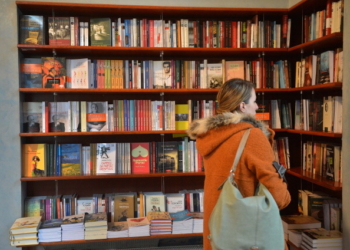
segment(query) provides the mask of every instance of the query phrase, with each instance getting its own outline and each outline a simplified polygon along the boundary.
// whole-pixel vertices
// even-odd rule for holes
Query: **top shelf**
[[[71,15],[90,18],[93,17],[107,17],[109,16],[122,17],[120,18],[134,16],[146,18],[153,18],[162,19],[177,18],[180,16],[183,18],[193,18],[194,12],[197,19],[219,18],[222,18],[226,16],[232,18],[233,12],[235,17],[259,15],[277,16],[288,13],[288,9],[284,8],[238,8],[194,7],[164,6],[123,5],[105,4],[92,4],[49,2],[17,1],[15,2],[19,10],[24,14],[41,14],[52,15],[53,13],[57,16],[63,15],[67,16]]]

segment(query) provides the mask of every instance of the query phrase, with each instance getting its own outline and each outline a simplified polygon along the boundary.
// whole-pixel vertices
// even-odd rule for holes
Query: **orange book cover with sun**
[[[22,176],[25,177],[31,177],[46,176],[45,161],[45,144],[23,144],[22,147],[22,166],[23,172]]]
[[[133,174],[146,173],[150,173],[150,146],[148,142],[138,143],[134,142],[136,143],[131,143],[131,170]]]

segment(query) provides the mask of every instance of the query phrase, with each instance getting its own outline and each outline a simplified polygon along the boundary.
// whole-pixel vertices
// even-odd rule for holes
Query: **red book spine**
[[[282,48],[287,48],[287,40],[288,24],[288,15],[283,15],[282,20]]]
[[[237,22],[235,21],[232,22],[232,28],[231,26],[232,32],[231,31],[232,38],[232,48],[237,48]]]
[[[325,35],[330,35],[331,33],[331,29],[332,13],[332,0],[327,0],[326,9],[326,30]]]
[[[150,46],[148,47],[154,47],[154,20],[149,20],[149,38]]]

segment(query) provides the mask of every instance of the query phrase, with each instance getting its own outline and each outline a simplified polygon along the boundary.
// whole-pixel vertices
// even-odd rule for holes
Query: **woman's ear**
[[[239,108],[240,106],[240,110],[243,114],[245,111],[245,103],[243,102],[241,102]]]

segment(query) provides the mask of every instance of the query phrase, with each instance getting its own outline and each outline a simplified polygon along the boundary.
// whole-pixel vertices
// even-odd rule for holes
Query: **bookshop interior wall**
[[[0,28],[1,39],[0,48],[2,59],[0,65],[0,109],[2,117],[0,120],[0,139],[1,151],[0,156],[2,160],[0,166],[2,173],[0,184],[0,216],[0,240],[1,250],[14,249],[10,246],[8,238],[9,230],[15,219],[23,216],[25,208],[25,197],[30,196],[45,195],[46,190],[42,190],[42,186],[49,187],[50,195],[57,194],[57,187],[67,195],[72,187],[76,192],[82,196],[88,196],[93,195],[84,186],[89,184],[89,180],[79,177],[73,182],[68,175],[74,175],[71,173],[78,170],[78,175],[123,174],[144,174],[143,170],[135,170],[133,164],[129,163],[129,169],[117,169],[122,165],[114,165],[115,169],[110,172],[106,168],[86,169],[51,169],[45,168],[45,176],[53,177],[44,181],[30,181],[33,173],[31,169],[25,168],[23,166],[25,158],[22,153],[32,150],[29,146],[35,143],[42,146],[46,143],[67,145],[67,143],[82,143],[89,146],[91,150],[98,150],[102,159],[106,149],[110,150],[113,146],[116,156],[118,156],[118,147],[123,148],[120,152],[128,152],[130,156],[135,148],[140,145],[136,145],[138,138],[129,131],[126,133],[122,133],[127,130],[150,130],[150,135],[140,132],[140,138],[147,144],[142,144],[142,146],[152,151],[159,147],[166,145],[169,147],[177,147],[182,149],[182,145],[187,145],[178,138],[172,139],[172,132],[165,132],[165,135],[155,131],[164,129],[171,131],[182,130],[186,129],[182,125],[174,120],[167,121],[165,116],[163,124],[149,125],[138,125],[131,122],[126,125],[134,127],[126,129],[121,125],[120,129],[116,124],[110,126],[113,126],[114,131],[124,131],[114,135],[109,135],[107,131],[109,124],[107,119],[104,120],[104,126],[100,126],[98,118],[92,113],[101,113],[94,110],[104,110],[106,118],[108,116],[108,109],[111,107],[115,108],[123,105],[115,99],[137,99],[131,102],[124,100],[124,105],[139,107],[147,104],[151,106],[151,100],[143,100],[150,99],[153,101],[160,99],[169,106],[164,107],[174,111],[173,115],[178,114],[176,110],[182,108],[179,106],[175,107],[175,100],[182,104],[189,105],[193,103],[186,100],[192,97],[186,92],[168,90],[161,94],[159,99],[159,92],[136,91],[128,93],[127,91],[119,93],[117,98],[112,94],[107,91],[102,91],[99,97],[88,90],[80,92],[85,98],[79,97],[79,91],[70,93],[58,91],[59,98],[52,92],[45,93],[45,89],[40,93],[31,92],[32,86],[24,86],[21,72],[24,71],[20,66],[26,56],[32,57],[36,53],[34,48],[22,46],[17,47],[18,41],[18,17],[16,1],[12,0],[8,1],[4,1],[0,14],[1,21]],[[350,161],[350,155],[346,153],[350,147],[350,130],[346,125],[350,123],[350,91],[349,87],[350,73],[349,69],[350,59],[350,46],[347,42],[350,38],[350,32],[345,32],[350,30],[350,0],[344,0],[344,9],[343,34],[337,35],[325,42],[320,46],[314,45],[306,46],[302,49],[295,48],[295,53],[304,53],[309,56],[292,55],[292,53],[287,53],[287,49],[283,50],[280,55],[272,50],[267,52],[266,61],[274,65],[287,63],[287,60],[294,62],[286,68],[284,74],[293,74],[289,79],[293,79],[293,83],[287,80],[284,84],[301,88],[300,97],[301,106],[306,105],[307,101],[314,102],[315,107],[326,103],[329,97],[325,93],[329,90],[329,96],[338,96],[342,101],[342,122],[345,126],[329,129],[329,127],[317,128],[316,121],[309,121],[307,128],[296,128],[296,124],[295,119],[285,120],[281,119],[281,123],[277,124],[270,121],[269,125],[277,129],[277,134],[282,138],[297,136],[298,136],[300,144],[294,139],[290,147],[298,147],[302,148],[297,154],[297,159],[292,157],[284,162],[288,169],[296,165],[300,166],[300,170],[292,170],[289,175],[292,181],[291,185],[294,190],[303,189],[318,190],[318,186],[322,186],[321,191],[325,190],[337,196],[336,198],[342,198],[342,203],[343,211],[348,211],[350,206],[350,169],[346,163]],[[202,173],[187,174],[182,177],[177,176],[177,172],[180,165],[172,162],[168,159],[162,158],[165,161],[169,160],[165,168],[161,172],[154,163],[153,173],[168,172],[174,176],[169,178],[168,187],[167,187],[163,177],[135,178],[124,179],[120,176],[111,179],[107,178],[95,178],[98,180],[92,180],[96,187],[97,193],[102,193],[109,189],[103,186],[111,187],[116,180],[120,183],[119,190],[115,188],[111,188],[110,192],[144,191],[146,196],[146,191],[159,191],[153,190],[149,182],[155,182],[151,185],[159,185],[160,189],[169,193],[176,193],[183,189],[199,189],[203,181],[203,177]],[[315,96],[314,90],[302,89],[307,85],[305,79],[297,81],[296,64],[300,59],[300,64],[310,62],[326,56],[333,56],[339,52],[337,47],[342,47],[343,68],[342,79],[331,84],[329,88],[321,91],[315,89]],[[312,143],[312,147],[314,147],[316,153],[316,147],[324,147],[324,152],[326,152],[326,144],[320,145],[325,141],[338,146],[341,144],[342,151],[345,153],[341,154],[342,169],[339,175],[332,173],[332,176],[327,176],[327,173],[323,173],[325,179],[315,180],[314,176],[315,172],[308,176],[303,173],[303,167],[307,169],[308,167],[315,168],[312,164],[317,164],[315,157],[313,163],[308,163],[307,157],[305,157],[308,153],[308,144]],[[140,65],[134,64],[138,67],[145,67],[149,64],[154,71],[154,86],[157,86],[157,77],[156,70],[165,66],[164,61],[170,62],[168,66],[172,69],[176,69],[176,61],[171,57],[189,60],[197,60],[209,67],[215,67],[213,61],[219,61],[222,67],[227,66],[230,60],[222,60],[225,56],[225,52],[221,51],[217,57],[214,50],[209,50],[204,52],[208,53],[209,60],[199,53],[191,52],[193,56],[186,56],[184,51],[180,51],[178,55],[170,50],[168,56],[165,60],[162,56],[157,58],[153,54],[146,51],[131,51],[133,59],[138,60],[137,52],[141,55],[139,60],[143,60],[146,63]],[[73,119],[65,122],[61,115],[61,123],[56,121],[57,117],[51,115],[49,119],[40,121],[42,127],[38,128],[31,128],[25,126],[24,114],[30,124],[30,113],[33,108],[45,110],[45,103],[38,103],[38,101],[46,101],[47,107],[47,114],[56,112],[60,108],[69,114],[73,112],[74,107],[86,106],[86,112],[90,113],[86,119],[92,119],[86,121],[84,130],[81,119],[80,123]],[[261,8],[286,9],[300,2],[296,0],[289,0],[279,1],[275,0],[263,1],[259,1],[249,0],[244,2],[235,0],[229,1],[220,0],[215,2],[209,1],[197,1],[191,1],[191,7],[245,8]],[[274,97],[274,90],[270,90],[265,92],[267,101],[271,108],[282,105],[279,107],[288,109],[288,105],[293,106],[292,111],[300,104],[297,97],[297,91],[290,92],[275,92],[277,96],[281,93],[281,97]],[[75,63],[89,63],[88,59],[81,61],[74,60],[84,57],[81,50],[73,51],[57,49],[58,53],[65,54],[61,57],[57,56],[55,63],[66,63],[72,65]],[[95,53],[90,51],[87,57],[92,56],[96,63],[101,63],[99,59],[114,59],[109,54],[108,50],[100,49]],[[248,61],[261,64],[265,57],[257,59],[255,55],[247,53],[242,53],[241,57],[235,56],[246,66]],[[201,104],[199,100],[207,98],[211,99],[215,98],[215,91],[193,91],[204,98],[196,98],[198,111]],[[343,223],[342,230],[344,235],[350,235],[350,216],[343,212],[342,217]],[[44,174],[37,166],[44,163],[30,158],[28,160],[30,167],[35,163],[34,178],[40,178],[39,176]],[[147,1],[147,5],[154,6],[174,6],[174,1],[168,0],[164,1]],[[50,61],[50,52],[43,50],[38,50],[40,60],[43,66]],[[88,3],[102,4],[125,5],[125,1],[120,0],[116,1],[102,0],[104,1],[92,1]],[[271,88],[275,88],[275,82],[272,81],[273,75],[271,75],[271,82],[257,80],[256,84],[260,84],[261,88],[267,85]],[[121,67],[128,65],[128,54],[120,50]],[[57,133],[57,141],[55,136],[49,135],[43,136],[39,134],[33,136],[25,133],[36,133],[39,132],[53,132]],[[72,138],[61,134],[61,132],[83,132],[83,136],[78,135]],[[201,172],[201,167],[199,157],[197,160],[193,160],[197,169],[188,170],[188,172]],[[343,249],[350,249],[350,239],[344,236],[343,243]],[[59,86],[56,77],[53,81],[48,79],[44,88],[50,84]],[[188,6],[188,1],[176,1],[176,6]],[[314,78],[327,83],[327,80],[323,80],[321,72],[320,75],[315,74]],[[89,135],[89,133],[93,134],[96,130],[101,130],[101,138],[95,135]],[[264,93],[258,93],[258,99],[265,101]],[[334,184],[334,178],[341,178],[342,184]],[[199,62],[194,62],[191,67],[198,67],[197,70],[200,71],[200,66]],[[126,4],[131,5],[138,5],[138,1],[131,0]],[[48,154],[54,150],[47,145],[44,146]],[[294,205],[298,197],[298,192],[293,193]],[[166,141],[176,141],[176,145],[164,143],[164,137]],[[62,175],[62,180],[58,179],[58,186],[55,175]],[[204,100],[203,106],[210,105],[215,108],[213,102],[207,104]],[[321,183],[327,179],[332,179],[332,183]],[[178,20],[182,18],[179,13],[173,20]],[[310,133],[306,132],[299,133],[298,130],[310,130]],[[324,50],[333,50],[329,54],[325,55]],[[138,83],[134,82],[132,86],[139,84],[143,86],[140,79]],[[161,142],[157,145],[150,142],[155,140]],[[185,183],[184,188],[180,188],[179,182]],[[128,189],[127,185],[135,185],[135,188]],[[308,40],[304,40],[303,43],[312,42],[313,38]],[[87,3],[86,1],[82,1],[76,0],[75,3]],[[107,136],[117,137],[120,139],[113,140]],[[62,147],[59,151],[68,150],[72,149]],[[286,144],[285,139],[281,139],[279,143]],[[332,135],[326,135],[322,134],[325,130]],[[206,77],[207,84],[204,89],[211,84]],[[292,42],[292,46],[298,43],[291,38]],[[270,14],[270,18],[275,18],[274,13]],[[278,99],[286,98],[287,103]],[[307,13],[311,15],[313,11],[309,9]],[[189,145],[188,139],[182,139]],[[129,145],[120,145],[128,141]],[[170,85],[175,83],[175,76]],[[131,108],[127,111],[134,112],[135,110]],[[284,41],[281,41],[281,48],[287,45],[282,45]],[[59,101],[62,106],[57,105],[56,101]],[[49,42],[50,38],[46,36],[46,41]],[[135,18],[141,17],[139,12]],[[81,41],[77,37],[74,42]],[[119,42],[111,40],[111,44]],[[299,151],[291,148],[291,152]],[[332,75],[333,79],[337,79],[337,76]],[[63,58],[72,55],[70,59]],[[288,67],[294,69],[288,72]],[[63,1],[49,1],[53,3]],[[164,86],[168,86],[164,79]],[[100,88],[97,82],[95,87]],[[200,89],[199,83],[195,86]],[[64,166],[61,161],[59,166]],[[37,108],[30,105],[38,105]],[[73,87],[74,81],[70,82]],[[68,108],[62,107],[67,104]],[[279,13],[279,18],[283,15]],[[130,19],[134,17],[128,15]],[[84,18],[88,21],[88,16]],[[103,56],[99,58],[99,53]],[[299,75],[306,74],[300,72]],[[89,143],[92,138],[93,143]],[[56,161],[52,164],[56,166]],[[304,180],[299,180],[300,176]],[[44,183],[41,187],[39,183]],[[254,47],[253,42],[250,46]],[[154,52],[159,54],[158,50]],[[125,97],[123,98],[123,93],[125,93]],[[290,117],[294,115],[289,113]],[[83,117],[78,115],[79,119]],[[94,159],[95,162],[100,159]],[[52,185],[47,183],[56,183]],[[175,184],[175,187],[169,184]],[[135,76],[141,77],[141,72],[140,75]],[[165,97],[161,96],[165,93]],[[314,96],[318,101],[314,100]],[[184,168],[182,172],[186,172]]]

